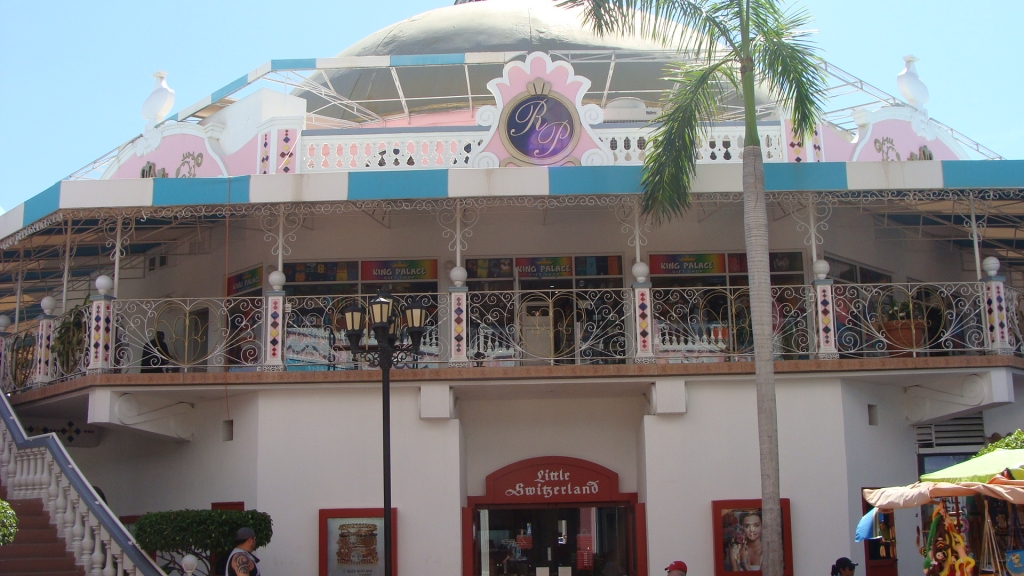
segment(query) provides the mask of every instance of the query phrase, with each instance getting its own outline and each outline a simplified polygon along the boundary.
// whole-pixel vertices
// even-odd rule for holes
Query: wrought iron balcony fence
[[[652,296],[655,325],[655,354],[659,362],[674,363],[740,361],[753,360],[753,331],[751,322],[749,288],[745,287],[683,288],[653,289]],[[773,351],[775,359],[808,359],[815,351],[813,306],[814,290],[809,286],[781,286],[772,288]]]
[[[362,326],[347,326],[345,310],[354,306],[363,311],[369,310],[369,303],[375,296],[357,295],[325,295],[321,296],[295,296],[286,298],[287,325],[285,343],[285,368],[289,370],[307,370],[314,369],[345,370],[379,368],[378,343],[371,328],[369,315],[364,313]],[[394,368],[426,368],[437,367],[448,362],[448,339],[441,336],[441,329],[448,319],[449,297],[448,293],[421,293],[417,294],[394,294],[395,310],[399,315],[396,323]],[[425,328],[419,350],[412,350],[410,337],[400,312],[413,303],[422,305],[426,310]],[[347,334],[352,330],[362,331],[358,345],[353,349]]]
[[[394,368],[493,367],[651,363],[749,362],[753,357],[753,334],[748,287],[635,288],[527,290],[394,295],[397,320],[392,342],[397,352]],[[91,372],[134,373],[279,370],[365,370],[378,368],[377,343],[365,312],[372,297],[363,295],[282,296],[272,292],[267,297],[107,300],[109,318],[103,319],[103,306],[79,307],[61,316],[41,319],[38,325],[0,338],[0,383],[6,393],[17,393]],[[776,360],[1011,354],[1024,355],[1024,292],[991,282],[835,284],[784,286],[772,287],[773,354]],[[415,351],[400,313],[411,305],[421,305],[427,314],[420,347]],[[348,326],[346,318],[353,306],[364,312],[361,326]],[[650,339],[647,351],[638,344],[638,337]],[[644,300],[637,290],[649,290]]]

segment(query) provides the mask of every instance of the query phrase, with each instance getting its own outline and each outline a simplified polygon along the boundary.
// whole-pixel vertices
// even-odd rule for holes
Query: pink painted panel
[[[141,157],[133,155],[120,166],[112,177],[114,179],[140,178],[142,170],[147,162],[152,162],[157,170],[164,169],[169,177],[176,177],[190,172],[190,166],[195,166],[193,177],[216,177],[225,176],[202,137],[188,134],[174,134],[162,137],[158,149]],[[190,162],[190,153],[196,160]],[[200,153],[203,160],[198,160]]]
[[[824,161],[835,162],[845,162],[850,161],[856,144],[847,141],[839,131],[827,125],[822,128],[822,144]]]
[[[257,159],[258,137],[255,136],[235,152],[222,158],[225,167],[230,176],[247,175],[256,173]]]
[[[922,146],[926,145],[933,155],[934,160],[954,160],[959,159],[953,150],[938,139],[928,140],[915,133],[909,121],[899,120],[884,120],[874,124],[868,137],[868,141],[853,160],[858,161],[909,160],[911,154],[917,154]]]

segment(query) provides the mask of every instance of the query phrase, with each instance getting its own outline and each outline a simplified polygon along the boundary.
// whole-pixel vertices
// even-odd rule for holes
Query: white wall
[[[1018,376],[1013,383],[1014,403],[988,410],[983,413],[986,438],[995,433],[1005,436],[1019,429],[1024,428],[1024,384]]]
[[[270,574],[316,574],[318,569],[318,510],[332,508],[382,508],[381,399],[379,387],[349,390],[307,390],[264,392],[260,394],[260,410],[258,507],[274,518],[275,538],[261,555],[261,571]],[[392,420],[393,506],[397,508],[398,571],[403,572],[417,568],[426,574],[458,574],[461,566],[461,511],[459,469],[459,421],[419,419],[418,387],[392,389]]]
[[[611,209],[551,209],[521,208],[514,210],[497,208],[482,212],[463,257],[594,254],[621,254],[627,271],[635,254]],[[456,259],[434,215],[398,211],[390,215],[387,227],[362,213],[309,217],[297,232],[286,261],[405,258],[436,258],[441,263]],[[120,298],[223,296],[225,276],[263,263],[265,276],[277,261],[257,219],[232,218],[227,259],[224,252],[224,230],[221,226],[212,233],[210,253],[185,256],[171,256],[169,267],[148,273],[144,279],[121,281]],[[838,208],[830,220],[819,255],[826,253],[893,273],[894,280],[902,281],[909,277],[927,281],[973,280],[973,271],[965,271],[960,253],[937,241],[877,241],[872,217]],[[641,254],[644,259],[652,252],[715,252],[744,250],[741,205],[732,205],[704,215],[695,207],[688,214],[651,232]],[[770,221],[771,250],[803,251],[808,280],[811,255],[794,218],[776,213]],[[446,289],[449,279],[441,266],[439,288]]]
[[[693,574],[714,574],[714,552],[712,500],[760,499],[760,480],[756,402],[753,382],[688,383],[687,414],[646,416],[644,420],[647,470],[647,502],[650,575],[657,575],[673,560],[685,560]],[[791,499],[794,568],[797,575],[826,573],[839,552],[849,549],[846,536],[849,519],[846,506],[845,464],[840,387],[838,381],[779,381],[777,387],[782,497]]]
[[[864,545],[853,542],[856,522],[863,515],[860,489],[866,488],[908,485],[918,480],[917,456],[914,429],[906,419],[903,400],[905,390],[901,387],[865,383],[852,380],[843,380],[842,388],[847,472],[849,515],[852,521],[846,532],[849,553],[836,554],[836,557],[847,556],[859,563],[864,559]],[[896,510],[897,548],[899,573],[903,576],[919,575],[922,558],[915,545],[916,527],[920,525],[919,509]],[[868,425],[868,404],[877,405],[878,426]]]
[[[459,418],[465,431],[466,455],[465,472],[469,496],[485,495],[485,480],[487,475],[509,464],[529,458],[545,456],[564,456],[584,459],[606,467],[618,473],[621,493],[637,492],[637,433],[643,413],[644,399],[637,397],[612,398],[465,400],[458,403]]]
[[[208,509],[213,502],[244,501],[247,508],[255,506],[257,498],[256,474],[258,415],[256,393],[230,397],[228,406],[223,398],[196,403],[193,414],[195,430],[192,442],[180,442],[158,439],[132,431],[103,429],[100,446],[93,448],[69,448],[69,452],[90,482],[104,491],[113,512],[119,515],[136,515],[154,511],[181,509]],[[226,443],[222,438],[222,422],[227,419],[228,408],[234,424],[234,440]]]

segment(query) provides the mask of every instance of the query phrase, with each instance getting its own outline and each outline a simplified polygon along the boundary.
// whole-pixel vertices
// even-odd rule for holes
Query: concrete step
[[[20,515],[23,513],[29,515],[39,515],[45,513],[42,501],[39,499],[28,499],[26,500],[14,500],[8,501],[14,511]]]
[[[18,520],[18,525],[19,529],[31,529],[48,528],[52,526],[48,517],[43,515],[31,516],[19,515]]]
[[[19,529],[12,544],[27,543],[53,543],[58,541],[57,532],[55,528],[47,528],[43,529],[37,528],[31,529]]]
[[[0,558],[0,574],[8,574],[14,572],[68,571],[74,570],[76,566],[73,558],[62,556],[55,558]]]
[[[44,558],[63,557],[66,553],[64,542],[54,542],[52,543],[14,543],[4,546],[0,546],[0,559],[9,558]]]

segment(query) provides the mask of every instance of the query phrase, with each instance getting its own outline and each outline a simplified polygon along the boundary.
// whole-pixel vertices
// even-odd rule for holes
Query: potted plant
[[[885,312],[886,319],[882,324],[882,330],[890,356],[905,356],[910,355],[909,350],[921,348],[925,344],[926,334],[926,325],[923,307],[920,302],[903,301],[892,305]]]
[[[60,323],[54,328],[51,349],[60,376],[65,376],[71,374],[77,369],[85,351],[85,339],[87,328],[87,304],[84,303],[74,307],[60,318]]]

